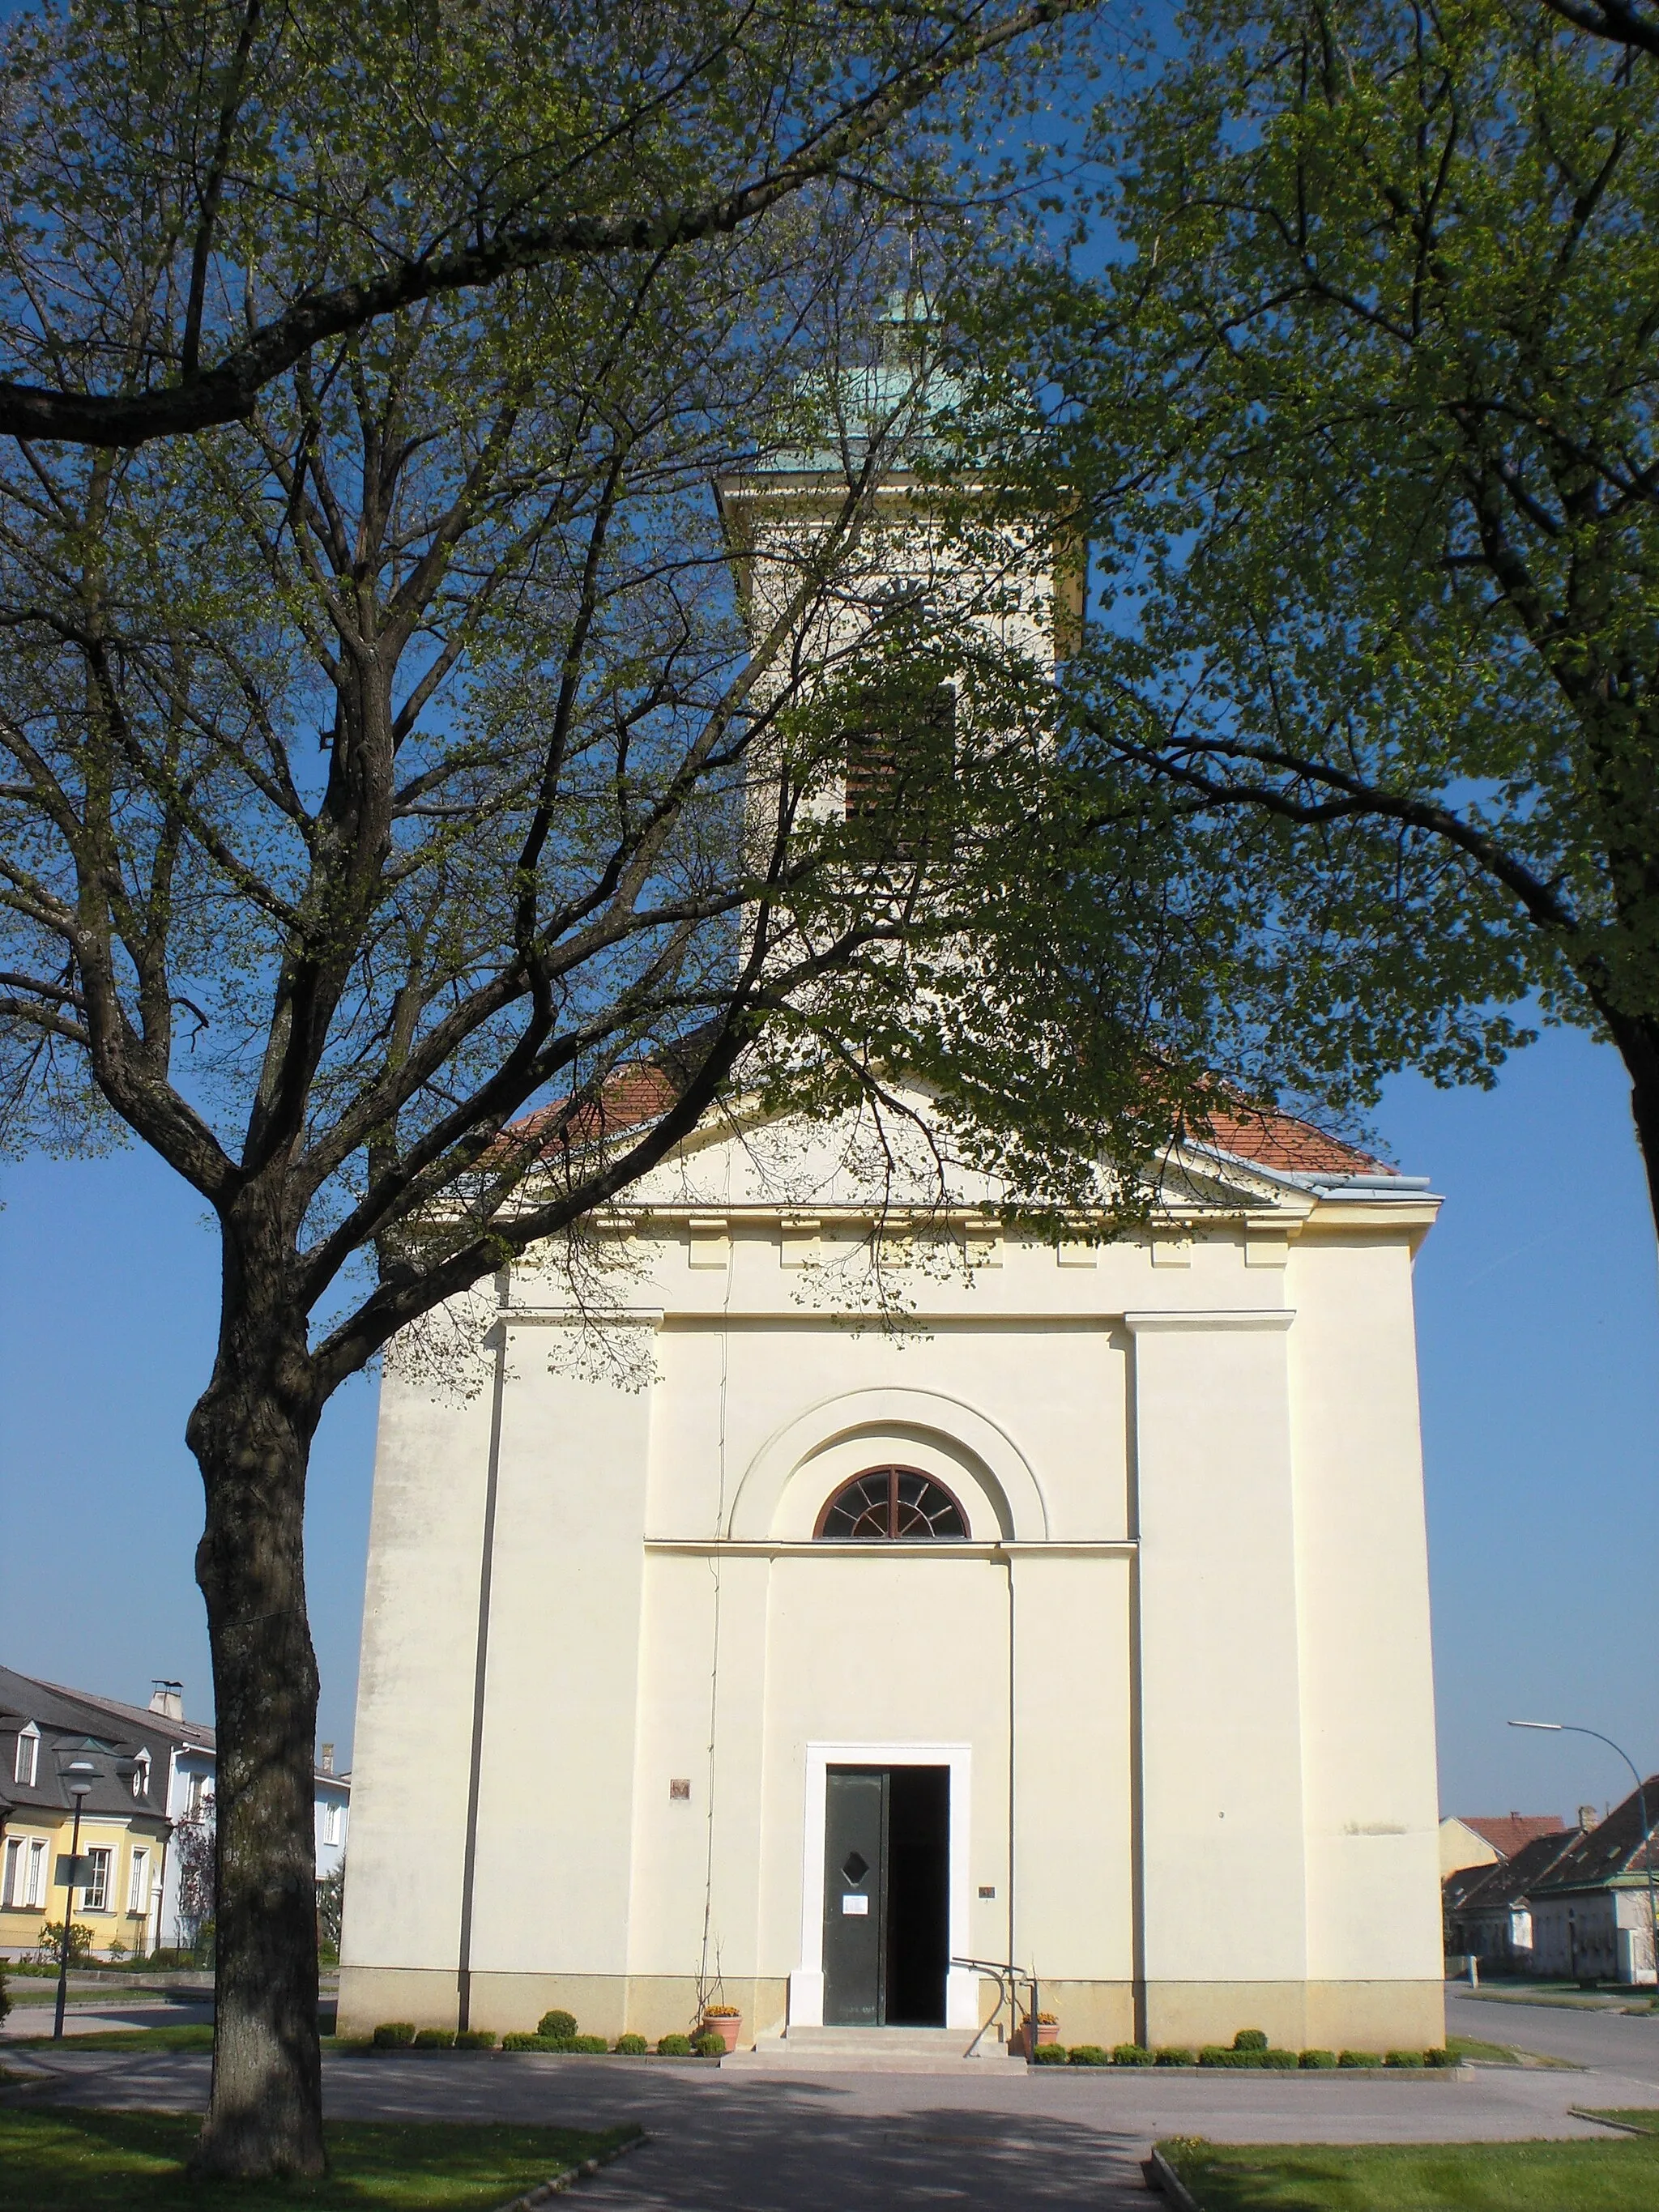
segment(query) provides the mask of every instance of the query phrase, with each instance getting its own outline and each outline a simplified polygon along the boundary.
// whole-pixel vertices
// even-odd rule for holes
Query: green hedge
[[[616,2051],[621,2055],[633,2056],[646,2055],[648,2050],[647,2040],[644,2037],[636,2033],[625,2033],[618,2038],[615,2046]]]
[[[1338,2063],[1336,2053],[1328,2050],[1311,2048],[1300,2053],[1299,2064],[1302,2069],[1310,2070],[1334,2069]]]
[[[1154,2063],[1160,2067],[1189,2067],[1196,2063],[1196,2054],[1193,2049],[1182,2046],[1159,2046],[1154,2051]]]
[[[1042,2065],[1062,2065],[1068,2063],[1069,2054],[1067,2047],[1059,2043],[1036,2045],[1029,2054],[1030,2063]]]
[[[1113,2064],[1119,2066],[1142,2067],[1154,2063],[1154,2054],[1149,2048],[1129,2043],[1114,2046],[1111,2054]]]
[[[457,2038],[457,2031],[453,2029],[429,2027],[420,2029],[414,2037],[414,2047],[417,2049],[449,2049],[454,2047]]]
[[[415,2040],[416,2031],[413,2023],[401,2022],[388,2022],[376,2026],[372,2032],[372,2045],[378,2048],[404,2048],[411,2046]]]
[[[1269,2039],[1266,2031],[1257,2028],[1244,2028],[1237,2031],[1233,2040],[1232,2049],[1238,2051],[1264,2051],[1269,2047]]]
[[[657,2046],[657,2055],[664,2057],[687,2057],[692,2055],[691,2039],[684,2033],[671,2033],[659,2038]]]
[[[539,2037],[553,2039],[568,2039],[575,2037],[578,2033],[578,2022],[574,2014],[563,2008],[554,2008],[542,2015],[536,2032]]]
[[[494,2050],[497,2039],[495,2031],[485,2029],[465,2029],[458,2031],[455,2039],[455,2047],[459,2050]]]
[[[1381,2055],[1370,2051],[1345,2050],[1339,2054],[1338,2064],[1342,2069],[1354,2068],[1364,2069],[1381,2067],[1383,2062]]]
[[[1089,2044],[1069,2046],[1069,2063],[1080,2066],[1105,2066],[1111,2063],[1109,2055],[1102,2046]]]
[[[726,2050],[724,2038],[717,2033],[711,2031],[699,2034],[692,2040],[693,2055],[706,2058],[723,2056]]]

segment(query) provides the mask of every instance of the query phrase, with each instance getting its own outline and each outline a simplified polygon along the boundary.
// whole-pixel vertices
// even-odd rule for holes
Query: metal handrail
[[[1039,2008],[1039,1988],[1036,1975],[1019,1969],[1010,1963],[953,1956],[948,1963],[953,1967],[973,1971],[995,1980],[999,1990],[998,2002],[991,2015],[984,2021],[963,2055],[965,2058],[974,2056],[983,2036],[1000,2017],[1006,2003],[1008,2008],[1012,2042],[1019,2030],[1019,1985],[1023,1982],[1030,1990],[1030,2002],[1024,2011],[1027,2022],[1033,2026]]]

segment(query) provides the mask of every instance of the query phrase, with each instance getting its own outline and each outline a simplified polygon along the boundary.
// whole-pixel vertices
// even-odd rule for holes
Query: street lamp
[[[78,1844],[83,1803],[100,1772],[88,1760],[72,1760],[64,1771],[66,1784],[74,1800],[74,1819],[61,1939],[53,2040],[63,2039],[73,1918],[73,1894],[78,1863]]]
[[[1577,1724],[1510,1720],[1509,1726],[1541,1732],[1566,1732],[1583,1734],[1604,1743],[1624,1761],[1634,1778],[1641,1825],[1650,1912],[1649,1922],[1650,1962],[1654,1968],[1656,1990],[1659,1991],[1659,1904],[1656,1903],[1655,1877],[1651,1839],[1646,1807],[1644,1778],[1624,1749],[1600,1732]]]

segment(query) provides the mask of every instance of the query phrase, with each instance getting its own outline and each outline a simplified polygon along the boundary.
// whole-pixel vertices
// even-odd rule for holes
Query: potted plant
[[[1033,2051],[1039,2046],[1054,2045],[1058,2039],[1058,2016],[1051,2012],[1039,2011],[1027,2015],[1016,2039],[1018,2049],[1029,2059]]]
[[[703,2007],[698,2033],[719,2036],[728,2053],[737,2049],[741,2021],[740,2008],[732,2006],[709,2003]]]

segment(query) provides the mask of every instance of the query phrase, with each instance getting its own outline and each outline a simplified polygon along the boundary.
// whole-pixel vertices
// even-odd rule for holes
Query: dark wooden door
[[[890,1778],[883,1770],[831,1767],[827,1771],[823,1919],[824,2022],[834,2026],[879,2026],[885,2021],[886,1879]]]

